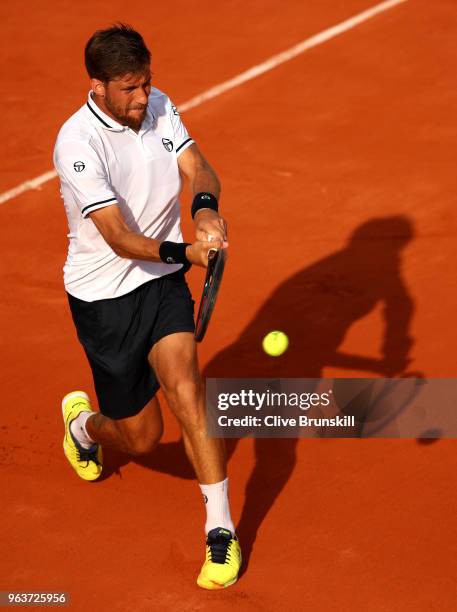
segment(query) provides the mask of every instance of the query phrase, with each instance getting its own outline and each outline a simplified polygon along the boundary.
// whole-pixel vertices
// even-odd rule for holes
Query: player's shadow
[[[204,377],[223,378],[321,378],[324,367],[331,366],[366,371],[387,377],[402,373],[409,363],[408,356],[412,341],[409,331],[414,305],[402,277],[401,268],[402,250],[414,236],[412,222],[404,215],[370,220],[358,227],[350,237],[346,246],[296,273],[277,287],[233,343],[219,352],[206,366],[203,373]],[[296,461],[297,439],[273,439],[257,438],[255,442],[255,465],[247,483],[244,505],[237,530],[242,546],[246,567],[259,527],[293,472]],[[381,360],[345,354],[338,350],[348,330],[355,322],[369,314],[379,303],[383,303],[383,316],[385,325]],[[181,442],[160,445],[150,457],[137,461],[144,466],[185,478],[194,478]],[[290,346],[286,353],[276,358],[269,357],[261,349],[262,339],[267,332],[275,329],[283,330],[290,339]],[[228,457],[233,454],[238,441],[228,439],[227,443]],[[254,268],[250,277],[256,278]]]
[[[343,249],[329,255],[297,273],[278,286],[232,345],[218,353],[208,364],[204,372],[204,377],[225,378],[321,378],[324,366],[333,366],[370,372],[387,377],[402,373],[409,363],[408,356],[412,341],[409,330],[414,308],[413,300],[409,295],[401,273],[401,252],[414,236],[412,223],[407,217],[396,216],[380,219],[372,219],[356,229]],[[296,461],[297,439],[273,439],[257,438],[254,443],[255,451],[255,464],[246,488],[245,502],[237,531],[242,542],[245,559],[248,560],[260,525],[292,474]],[[383,303],[384,335],[381,350],[384,357],[380,360],[342,353],[338,350],[348,330],[355,322],[369,314],[379,303]],[[276,358],[269,357],[261,350],[261,342],[267,332],[275,329],[283,330],[290,339],[290,346],[286,353]],[[233,452],[235,445],[229,440],[229,451]]]

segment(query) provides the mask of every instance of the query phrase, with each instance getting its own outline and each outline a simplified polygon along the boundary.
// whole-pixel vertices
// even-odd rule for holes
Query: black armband
[[[191,213],[193,219],[197,211],[204,208],[208,208],[218,212],[218,201],[216,197],[212,194],[207,192],[201,192],[196,194],[192,202]]]
[[[191,243],[178,243],[169,241],[165,241],[160,244],[159,251],[159,255],[162,261],[167,264],[174,264],[178,263],[185,264],[190,264],[186,256],[186,248]]]

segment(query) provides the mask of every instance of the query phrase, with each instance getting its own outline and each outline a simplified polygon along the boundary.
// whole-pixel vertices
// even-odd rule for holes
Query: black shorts
[[[78,337],[85,350],[92,370],[95,388],[101,413],[113,419],[120,419],[137,414],[157,392],[159,383],[148,361],[148,355],[153,345],[165,336],[178,332],[194,332],[194,303],[183,273],[179,271],[148,282],[122,297],[87,302],[67,294]]]

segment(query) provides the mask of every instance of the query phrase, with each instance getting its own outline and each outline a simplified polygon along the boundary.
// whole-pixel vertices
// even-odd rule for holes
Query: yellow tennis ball
[[[289,343],[288,337],[284,332],[280,331],[271,331],[263,338],[262,345],[263,349],[268,355],[276,357],[281,355],[287,350]]]

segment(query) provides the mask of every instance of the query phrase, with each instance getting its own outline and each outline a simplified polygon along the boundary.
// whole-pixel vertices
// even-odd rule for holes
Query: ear
[[[92,91],[97,95],[101,97],[105,97],[106,88],[104,83],[101,81],[97,79],[91,79],[90,82]]]

